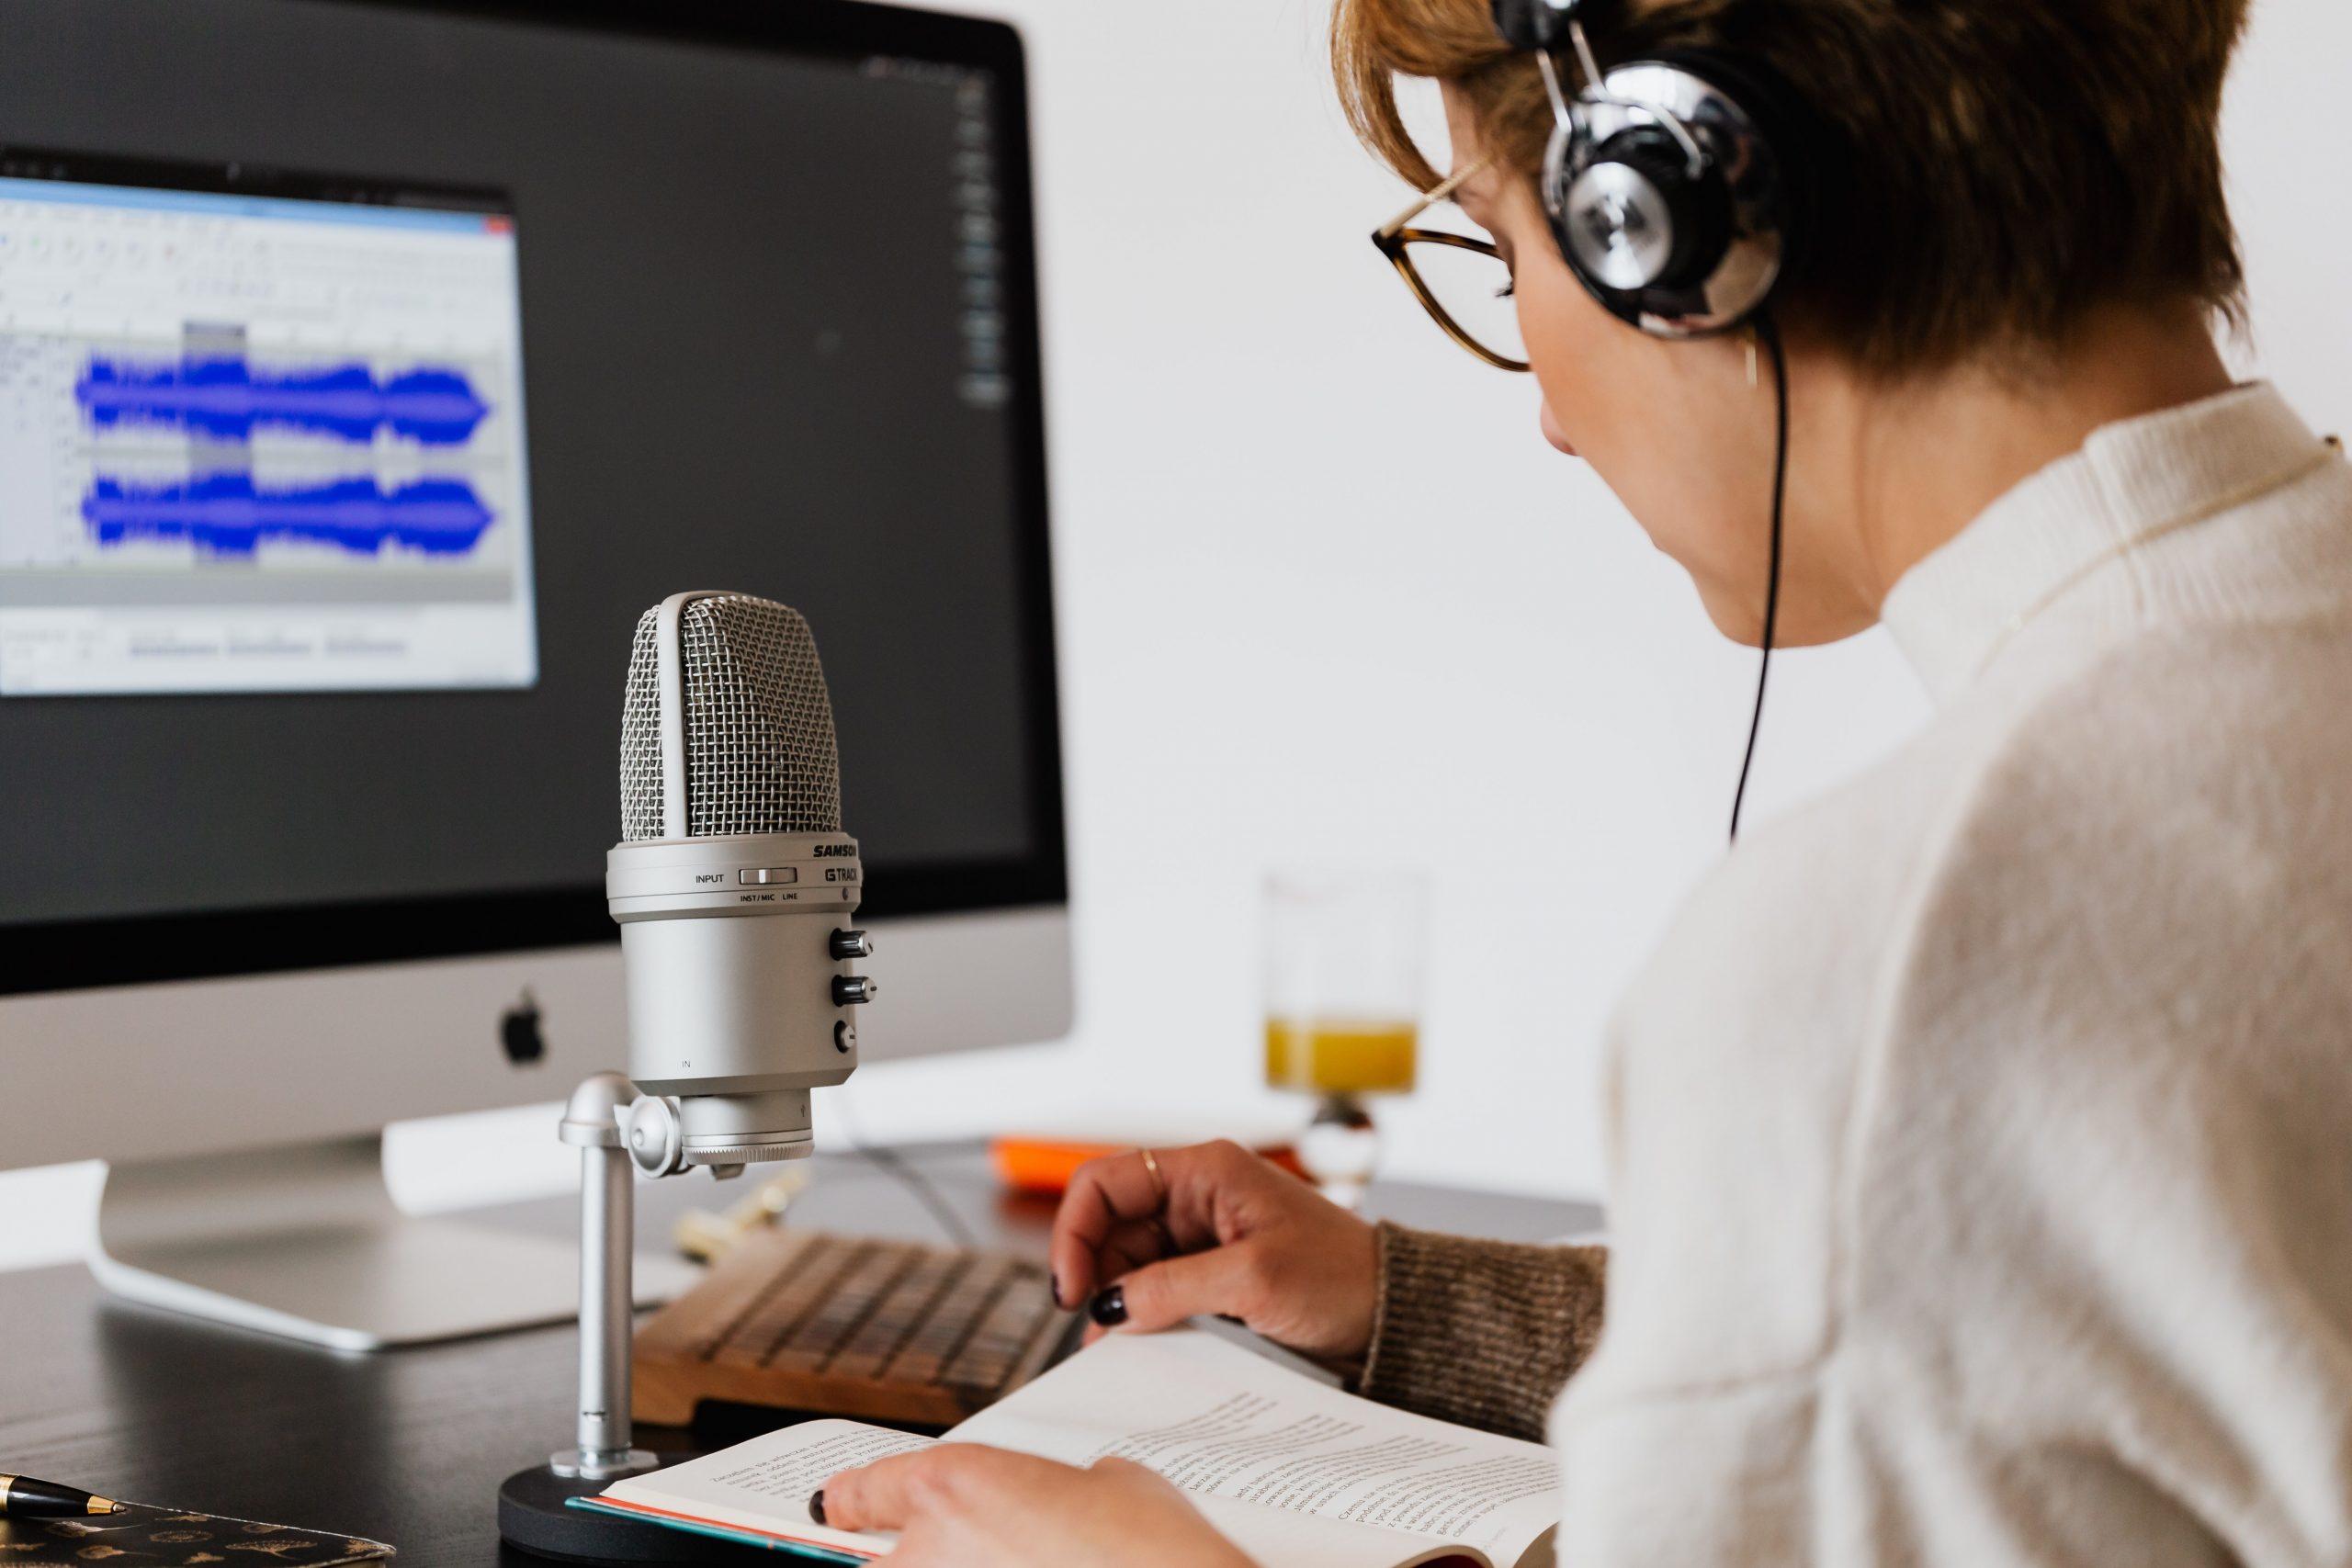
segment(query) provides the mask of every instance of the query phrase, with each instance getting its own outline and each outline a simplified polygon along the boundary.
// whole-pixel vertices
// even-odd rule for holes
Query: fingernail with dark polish
[[[1092,1298],[1089,1307],[1090,1315],[1096,1324],[1106,1326],[1115,1325],[1125,1321],[1127,1314],[1123,1285],[1114,1284],[1100,1292]]]
[[[812,1495],[808,1501],[808,1506],[809,1514],[814,1522],[821,1526],[827,1523],[824,1503],[824,1491],[820,1488]]]

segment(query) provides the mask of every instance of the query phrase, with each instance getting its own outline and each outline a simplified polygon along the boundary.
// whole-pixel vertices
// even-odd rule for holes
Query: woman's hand
[[[1090,1299],[1097,1325],[1154,1331],[1200,1313],[1233,1317],[1269,1338],[1306,1355],[1340,1360],[1361,1358],[1369,1346],[1376,1292],[1376,1250],[1373,1227],[1282,1170],[1228,1141],[1154,1152],[1166,1199],[1140,1151],[1091,1160],[1076,1171],[1056,1218],[1051,1254],[1057,1293],[1066,1306]]]
[[[1213,1529],[1182,1492],[1148,1470],[1124,1460],[1103,1459],[1086,1471],[1024,1454],[969,1444],[944,1444],[925,1450],[895,1456],[832,1478],[820,1494],[822,1522],[842,1529],[901,1531],[888,1560],[893,1568],[1250,1568],[1250,1561]]]

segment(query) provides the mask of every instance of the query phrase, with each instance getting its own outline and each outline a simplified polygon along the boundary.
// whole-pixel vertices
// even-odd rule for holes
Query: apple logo
[[[544,1058],[545,1043],[540,1025],[540,1013],[532,991],[526,987],[516,1005],[503,1011],[499,1023],[499,1039],[509,1062],[516,1066],[535,1065]]]

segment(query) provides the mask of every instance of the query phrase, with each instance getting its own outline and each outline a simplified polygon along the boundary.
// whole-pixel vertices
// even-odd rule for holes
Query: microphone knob
[[[629,1158],[641,1175],[650,1179],[679,1173],[685,1168],[683,1155],[683,1130],[677,1097],[643,1096],[636,1100],[628,1109],[620,1123]]]
[[[832,931],[829,939],[829,953],[834,960],[842,961],[870,957],[874,950],[869,934],[862,930],[840,929]]]
[[[878,990],[871,978],[864,976],[834,976],[831,981],[831,993],[835,1005],[843,1007],[865,1003],[873,999]]]

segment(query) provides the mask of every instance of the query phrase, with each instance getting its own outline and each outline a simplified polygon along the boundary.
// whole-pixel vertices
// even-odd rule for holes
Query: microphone
[[[830,700],[811,632],[796,610],[740,592],[676,593],[644,614],[635,628],[619,747],[622,840],[607,852],[607,907],[622,931],[631,1077],[641,1091],[623,1132],[632,1159],[648,1177],[703,1165],[729,1177],[749,1162],[804,1157],[812,1148],[809,1089],[842,1083],[857,1066],[854,1009],[876,995],[872,979],[850,973],[850,963],[872,953],[866,934],[850,926],[863,891],[857,842],[842,832],[837,751]]]

